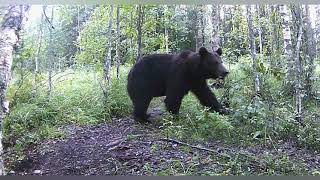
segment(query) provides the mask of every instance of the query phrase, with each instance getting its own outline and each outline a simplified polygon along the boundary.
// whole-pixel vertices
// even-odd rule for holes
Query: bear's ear
[[[201,47],[199,50],[200,57],[201,56],[203,56],[207,54],[208,52],[206,48],[205,47]]]
[[[216,52],[220,57],[222,54],[222,48],[219,47],[216,51]]]

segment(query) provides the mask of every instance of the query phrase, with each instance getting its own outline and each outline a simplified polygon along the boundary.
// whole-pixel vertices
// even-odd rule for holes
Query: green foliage
[[[60,138],[64,135],[56,128],[68,124],[75,124],[84,125],[110,122],[111,116],[123,116],[128,115],[131,111],[131,106],[126,90],[126,78],[122,78],[119,81],[114,79],[113,83],[109,91],[109,96],[106,102],[97,79],[98,75],[90,70],[82,69],[83,70],[72,71],[61,73],[54,78],[54,89],[50,97],[47,96],[47,85],[40,82],[41,86],[37,89],[36,94],[33,94],[31,78],[26,78],[25,82],[21,85],[19,81],[13,81],[8,91],[8,99],[14,103],[11,106],[11,111],[4,121],[4,130],[5,138],[15,144],[20,144],[27,145],[46,138]]]
[[[297,135],[299,144],[303,147],[306,147],[313,150],[319,150],[320,148],[320,143],[319,145],[320,139],[320,128],[319,119],[319,115],[315,114],[314,115],[307,117],[306,117],[304,121],[305,125],[304,127],[300,127],[298,130]]]
[[[292,99],[285,97],[281,94],[284,87],[281,80],[274,76],[265,74],[261,80],[261,97],[255,97],[253,85],[253,75],[250,69],[251,64],[249,58],[245,57],[239,59],[239,63],[232,65],[225,65],[230,68],[230,73],[225,83],[225,89],[221,89],[213,90],[218,98],[227,95],[227,99],[234,114],[227,116],[223,116],[216,113],[209,112],[201,106],[196,98],[191,93],[184,98],[182,105],[179,118],[170,116],[164,117],[164,126],[165,128],[164,135],[178,138],[187,139],[190,141],[198,141],[212,139],[222,141],[227,144],[232,143],[239,143],[245,145],[263,144],[269,146],[274,146],[274,141],[281,140],[294,140],[306,147],[319,150],[319,117],[315,114],[309,117],[305,117],[305,127],[303,127],[295,120],[294,109],[291,105]]]
[[[224,47],[226,54],[226,56],[230,58],[234,57],[237,58],[242,55],[245,55],[249,53],[249,49],[247,48],[249,45],[247,30],[248,29],[246,21],[246,19],[244,19],[242,14],[244,10],[243,8],[239,6],[235,6],[235,7],[226,12],[228,19],[225,20],[224,25],[225,23],[224,29],[221,33],[225,42],[223,47]]]
[[[89,20],[86,24],[80,35],[80,41],[79,46],[80,46],[82,50],[76,57],[79,62],[87,64],[96,64],[100,65],[104,61],[105,57],[107,41],[108,40],[107,36],[108,26],[109,17],[108,16],[110,9],[110,7],[106,6],[100,6],[95,9],[92,15]]]
[[[125,71],[129,68],[123,68],[124,70],[121,74],[120,79],[113,78],[112,81],[112,85],[110,89],[109,90],[110,94],[108,95],[107,102],[107,107],[106,105],[107,110],[112,116],[121,117],[125,116],[131,113],[132,105],[132,103],[127,93],[127,72]]]
[[[105,98],[101,86],[102,69],[106,54],[107,36],[110,6],[102,5],[100,6],[62,6],[56,7],[53,23],[53,43],[49,46],[48,32],[50,27],[47,22],[37,20],[27,26],[27,33],[22,33],[22,44],[14,57],[13,67],[14,73],[7,95],[10,105],[10,111],[3,124],[5,140],[15,148],[17,161],[24,159],[23,151],[26,146],[50,138],[55,139],[64,138],[64,132],[59,128],[68,124],[87,125],[110,122],[110,118],[129,116],[133,108],[126,89],[128,72],[135,60],[137,52],[137,22],[138,14],[136,6],[130,5],[120,6],[120,44],[116,44],[116,10],[112,16],[113,20],[112,37],[112,54],[111,85],[105,88],[109,94]],[[224,53],[223,58],[230,73],[225,81],[223,89],[213,89],[219,100],[230,107],[233,111],[232,115],[225,116],[209,111],[200,105],[195,96],[190,93],[183,99],[179,117],[168,114],[160,117],[163,127],[163,135],[192,142],[201,143],[209,141],[218,141],[225,145],[244,146],[260,146],[277,148],[282,142],[291,141],[302,147],[315,151],[320,151],[319,95],[320,81],[320,70],[319,59],[314,59],[314,74],[312,75],[313,99],[303,99],[303,126],[295,120],[294,97],[287,95],[290,90],[284,83],[287,79],[287,62],[283,53],[283,36],[280,16],[278,12],[269,12],[265,6],[260,6],[261,14],[253,13],[253,26],[261,26],[263,53],[259,51],[259,36],[255,33],[257,56],[256,73],[253,69],[253,64],[249,49],[247,20],[242,14],[246,11],[243,6],[231,6],[226,8],[219,32]],[[162,53],[166,51],[165,29],[168,30],[168,40],[169,52],[178,53],[187,49],[195,49],[196,39],[200,29],[195,22],[203,15],[195,5],[161,6],[144,5],[144,17],[142,27],[142,54]],[[212,171],[198,173],[208,175],[276,175],[280,174],[297,175],[306,173],[303,162],[296,161],[285,155],[273,157],[267,154],[253,156],[236,152],[232,157],[224,154],[218,157],[208,157],[208,163],[218,162]],[[195,154],[187,168],[181,166],[181,162],[174,160],[170,161],[169,166],[158,172],[157,175],[187,175],[196,172],[195,163],[201,162]],[[43,27],[43,34],[39,57],[40,67],[40,74],[33,76],[40,23]],[[115,47],[120,48],[121,66],[120,79],[115,78]],[[47,68],[54,69],[53,90],[48,97]],[[260,96],[256,96],[254,88],[254,76],[257,72],[260,77]],[[303,66],[302,72],[307,74],[308,65],[302,50]],[[211,38],[210,28],[205,27],[205,38]],[[146,164],[143,169],[152,175],[150,164]],[[54,52],[52,57],[47,57],[48,47]],[[154,144],[151,148],[152,152],[160,151]],[[48,67],[48,61],[55,63],[53,67]],[[319,175],[319,170],[314,170],[313,175]],[[258,167],[252,167],[252,163],[258,164]],[[220,172],[216,167],[223,167]],[[51,14],[48,7],[47,16]],[[212,18],[207,14],[206,20]],[[297,41],[293,37],[292,42]],[[154,103],[159,106],[159,102]]]
[[[164,119],[164,127],[167,129],[163,132],[167,135],[182,138],[188,137],[189,140],[198,140],[210,138],[214,137],[224,139],[222,138],[230,137],[230,133],[233,129],[233,127],[226,116],[222,116],[215,113],[209,112],[200,105],[199,104],[197,99],[193,95],[189,95],[184,98],[182,103],[181,112],[179,117],[175,117],[169,116]]]

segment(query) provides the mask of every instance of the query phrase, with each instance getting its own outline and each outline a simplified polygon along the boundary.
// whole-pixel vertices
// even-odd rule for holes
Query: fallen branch
[[[53,77],[54,77],[59,74],[60,74],[62,73],[57,73],[52,76],[52,81],[52,82],[57,83],[61,82],[64,80],[58,81],[57,80],[65,76],[72,74],[74,74],[74,72],[70,72],[70,73],[63,74],[59,77],[55,79],[53,79]],[[41,87],[45,86],[48,82],[47,78],[46,80],[39,82],[39,84],[33,89],[36,90]]]
[[[192,145],[187,143],[172,139],[166,138],[160,138],[159,141],[164,141],[173,143],[182,145],[191,147],[192,148],[193,148],[205,151],[216,153],[218,154],[219,153],[215,150],[210,149],[202,147]]]
[[[117,139],[114,141],[113,141],[106,145],[108,147],[116,145],[121,143],[125,141],[127,139],[120,138],[122,139]]]
[[[128,139],[124,138],[119,138],[121,139],[116,139],[116,140],[106,145],[107,147],[111,147],[106,151],[109,152],[119,147],[118,146],[118,145],[126,141]]]

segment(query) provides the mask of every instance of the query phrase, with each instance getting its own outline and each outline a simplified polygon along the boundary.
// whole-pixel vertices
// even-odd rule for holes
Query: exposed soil
[[[61,128],[66,134],[66,138],[62,140],[48,140],[28,149],[26,152],[27,156],[26,160],[16,163],[15,168],[9,173],[13,175],[119,175],[160,175],[164,174],[169,175],[185,174],[189,175],[212,174],[220,174],[226,171],[235,172],[232,174],[237,174],[238,165],[229,162],[241,162],[241,168],[247,168],[246,172],[253,172],[250,174],[262,174],[269,171],[271,164],[265,161],[266,157],[270,157],[276,159],[282,157],[285,153],[291,162],[301,163],[307,163],[304,167],[307,175],[316,169],[320,170],[320,155],[314,154],[298,148],[293,143],[283,143],[280,148],[274,149],[267,149],[264,147],[226,147],[216,142],[212,142],[202,145],[214,151],[214,152],[190,147],[172,142],[163,141],[158,139],[163,138],[160,134],[159,125],[142,125],[135,122],[130,118],[124,118],[122,119],[114,119],[111,124],[77,127],[79,126],[68,126]],[[279,167],[279,172],[275,171],[274,174],[293,171],[288,164],[289,168],[284,170]],[[277,170],[277,166],[272,168]]]

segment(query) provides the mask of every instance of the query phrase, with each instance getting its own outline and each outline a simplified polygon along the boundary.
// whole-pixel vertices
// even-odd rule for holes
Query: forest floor
[[[287,142],[276,148],[267,148],[262,146],[250,147],[227,147],[219,142],[208,142],[200,146],[205,148],[199,148],[193,147],[189,144],[182,144],[178,142],[167,141],[157,123],[146,125],[137,124],[133,119],[129,118],[114,118],[110,124],[106,124],[86,126],[67,125],[61,129],[66,134],[66,138],[59,140],[46,140],[35,146],[29,148],[25,151],[26,155],[25,160],[16,163],[14,169],[8,174],[15,175],[228,175],[271,174],[275,175],[280,174],[293,174],[301,164],[304,164],[302,172],[309,174],[316,169],[319,170],[320,164],[320,156],[299,148],[293,143]],[[153,115],[157,116],[162,113],[155,109]],[[275,159],[288,158],[281,161],[277,165]]]

